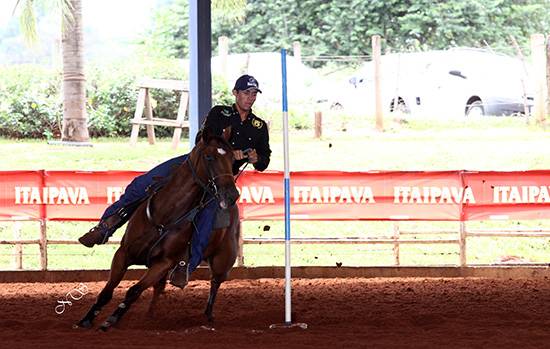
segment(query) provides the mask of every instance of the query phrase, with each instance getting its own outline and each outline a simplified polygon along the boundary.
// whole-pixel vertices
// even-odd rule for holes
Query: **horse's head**
[[[204,188],[207,191],[215,197],[221,209],[226,209],[234,204],[239,197],[239,193],[236,187],[232,171],[233,157],[233,151],[226,138],[221,137],[214,135],[210,129],[206,128],[202,131],[201,139],[190,155],[190,159],[195,165],[197,176]]]

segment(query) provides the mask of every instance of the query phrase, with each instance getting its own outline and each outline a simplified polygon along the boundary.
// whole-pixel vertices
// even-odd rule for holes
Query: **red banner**
[[[493,172],[444,171],[440,172],[292,172],[290,179],[291,218],[301,220],[453,220],[518,219],[550,219],[550,170],[536,171]],[[0,172],[0,219],[27,217],[31,219],[68,220],[97,220],[108,205],[119,198],[128,182],[143,172],[127,171],[106,171],[90,172],[68,171],[43,171],[10,171]],[[263,173],[248,171],[239,176],[238,185],[241,195],[239,199],[244,220],[279,220],[284,218],[284,193],[282,172],[267,171]]]

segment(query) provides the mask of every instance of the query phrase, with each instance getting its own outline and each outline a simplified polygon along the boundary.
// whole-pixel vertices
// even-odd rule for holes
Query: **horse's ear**
[[[231,134],[231,126],[226,127],[228,128],[223,129],[222,134],[222,138],[226,139],[224,140],[228,142],[230,142],[229,141]]]

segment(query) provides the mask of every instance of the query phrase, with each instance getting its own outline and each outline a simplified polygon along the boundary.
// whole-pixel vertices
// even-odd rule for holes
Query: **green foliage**
[[[141,78],[176,79],[187,80],[186,66],[179,60],[158,58],[144,62],[136,61],[132,63],[120,62],[107,65],[89,67],[87,74],[87,109],[89,134],[93,137],[128,137],[131,130],[130,121],[134,116],[138,92],[137,81]],[[14,65],[7,68],[0,68],[0,136],[14,138],[59,138],[62,121],[62,109],[60,92],[61,74],[40,67],[28,65]],[[178,110],[180,94],[172,91],[152,89],[151,94],[154,117],[175,119]],[[224,81],[214,75],[213,84],[213,104],[230,104],[234,101],[230,89]],[[165,127],[155,127],[155,132],[158,137],[172,137],[173,128]]]
[[[442,49],[454,46],[465,46],[484,47],[488,45],[499,50],[511,50],[510,35],[514,36],[522,47],[527,47],[530,34],[550,31],[550,2],[537,0],[466,0],[462,1],[424,0],[359,0],[337,1],[313,0],[248,0],[243,23],[220,15],[218,11],[213,11],[212,34],[214,39],[223,35],[230,37],[232,52],[276,51],[283,47],[291,47],[293,41],[302,43],[302,55],[307,56],[334,55],[369,55],[371,50],[371,35],[378,34],[382,36],[386,46],[394,50],[417,49]],[[171,7],[159,10],[157,26],[152,33],[155,38],[149,51],[160,52],[167,56],[182,57],[188,55],[187,40],[187,20],[182,20],[187,14],[187,0],[174,0]]]
[[[0,66],[0,135],[12,138],[50,138],[60,136],[60,122],[62,115],[62,109],[58,86],[60,86],[61,77],[59,72],[53,72],[36,66],[22,65],[23,66],[4,68]]]

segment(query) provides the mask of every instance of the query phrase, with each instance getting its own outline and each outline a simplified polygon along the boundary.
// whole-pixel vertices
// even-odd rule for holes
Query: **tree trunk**
[[[86,103],[86,84],[84,72],[84,59],[83,44],[82,21],[82,0],[70,0],[72,7],[73,21],[66,25],[62,37],[63,73],[63,118],[62,141],[85,142],[89,141],[89,135],[87,126]]]

